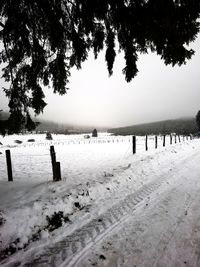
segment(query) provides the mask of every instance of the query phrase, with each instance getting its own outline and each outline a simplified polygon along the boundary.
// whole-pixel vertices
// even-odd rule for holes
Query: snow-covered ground
[[[164,148],[161,136],[158,141],[158,149],[155,149],[154,136],[149,137],[149,149],[145,152],[145,137],[137,137],[137,153],[132,155],[132,137],[113,136],[103,133],[97,138],[84,139],[84,135],[53,135],[53,141],[45,140],[45,135],[21,135],[0,137],[0,181],[0,243],[1,266],[125,266],[200,266],[190,264],[196,262],[190,259],[194,249],[188,249],[187,253],[191,255],[181,262],[179,254],[176,258],[173,247],[180,243],[178,252],[184,254],[185,240],[182,241],[184,231],[191,232],[192,224],[198,216],[191,213],[187,223],[181,225],[179,221],[184,219],[181,212],[188,215],[189,206],[194,212],[197,204],[194,200],[200,191],[200,178],[199,156],[200,148],[198,139],[179,141],[170,145],[169,136],[166,137],[166,144]],[[49,148],[51,144],[55,146],[57,161],[61,162],[62,182],[52,182],[52,169]],[[5,149],[10,149],[12,161],[14,182],[7,182],[7,175],[5,155]],[[178,241],[172,240],[171,236],[175,236],[176,232]],[[21,140],[22,144],[17,144],[14,140]],[[36,142],[27,142],[33,138]],[[169,241],[173,243],[169,250]],[[172,265],[176,262],[180,265]]]

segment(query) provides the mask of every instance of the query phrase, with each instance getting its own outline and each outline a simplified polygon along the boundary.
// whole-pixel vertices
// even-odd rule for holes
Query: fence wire
[[[5,150],[10,149],[11,153],[13,173],[14,180],[47,180],[52,180],[52,170],[50,152],[49,146],[51,145],[55,146],[55,151],[57,148],[57,158],[61,163],[61,168],[63,171],[63,176],[67,176],[71,173],[82,173],[81,168],[85,169],[88,167],[83,165],[86,164],[91,165],[90,167],[91,171],[96,168],[95,164],[100,165],[99,160],[108,167],[107,161],[111,161],[114,167],[120,164],[124,160],[128,159],[132,154],[132,136],[111,136],[106,138],[101,137],[94,139],[84,139],[78,138],[74,140],[60,140],[29,143],[24,144],[6,145],[0,146],[0,170],[0,176],[3,180],[7,179],[5,154]],[[143,153],[145,150],[146,137],[136,137],[136,153]],[[148,136],[148,151],[155,149],[155,136]],[[172,144],[190,140],[190,138],[176,136],[172,136]],[[163,147],[163,136],[157,136],[157,149]],[[166,134],[165,141],[165,145],[166,147],[170,145],[170,136]],[[106,155],[106,159],[103,160],[104,155]],[[101,151],[102,146],[104,150]]]

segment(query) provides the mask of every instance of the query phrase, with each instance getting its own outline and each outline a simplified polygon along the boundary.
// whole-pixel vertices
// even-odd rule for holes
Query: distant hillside
[[[81,126],[68,124],[66,123],[57,123],[52,121],[41,119],[33,118],[34,121],[39,122],[39,124],[36,128],[36,131],[39,132],[48,132],[62,134],[72,134],[87,133],[91,133],[95,127]],[[7,120],[9,116],[9,113],[7,112],[0,112],[0,120]],[[108,129],[102,128],[97,128],[98,131],[105,131]]]
[[[181,134],[185,134],[196,133],[198,130],[195,119],[193,118],[182,118],[184,119],[179,119],[162,121],[131,126],[118,128],[109,129],[108,132],[113,133],[116,135],[137,135],[164,134],[174,133]]]
[[[86,133],[93,132],[91,131],[95,128],[84,126],[77,126],[71,125],[64,123],[57,123],[52,121],[44,120],[39,119],[39,120],[36,121],[40,123],[39,124],[36,129],[36,131],[40,132],[44,132],[48,131],[49,132],[62,134],[81,133]]]
[[[36,128],[36,131],[40,132],[44,132],[61,133],[68,133],[68,132],[72,127],[72,126],[64,124],[52,122],[53,121],[49,121],[38,119],[38,120],[36,119],[37,122],[39,122],[39,124]]]

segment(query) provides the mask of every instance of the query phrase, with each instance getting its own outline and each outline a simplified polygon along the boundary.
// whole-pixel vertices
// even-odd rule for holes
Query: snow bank
[[[125,137],[115,137],[102,135],[98,138],[85,140],[83,136],[53,136],[53,142],[45,140],[45,135],[11,136],[3,138],[2,142],[0,160],[0,250],[3,256],[11,254],[18,250],[50,243],[62,238],[63,234],[67,235],[97,216],[132,192],[136,191],[143,185],[150,182],[164,172],[169,172],[174,165],[198,149],[199,139],[170,145],[167,138],[166,147],[162,147],[162,140],[159,138],[159,149],[155,150],[153,137],[150,138],[149,151],[145,151],[144,138],[137,138],[137,153],[132,156],[132,149],[131,136]],[[55,145],[57,160],[61,162],[62,176],[62,181],[53,184],[49,147],[51,143]],[[12,158],[14,182],[8,184],[7,179],[4,151],[10,147]],[[60,216],[61,225],[52,231],[52,225],[49,225],[53,216]],[[30,143],[25,141],[32,137],[37,141]],[[13,140],[22,140],[22,144],[16,144]]]

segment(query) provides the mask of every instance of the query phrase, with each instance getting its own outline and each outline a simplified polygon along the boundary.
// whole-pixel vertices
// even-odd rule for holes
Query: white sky
[[[132,82],[127,83],[122,72],[125,63],[123,57],[123,53],[118,55],[115,62],[113,75],[109,78],[103,52],[100,54],[97,60],[93,60],[94,56],[91,54],[88,59],[82,66],[81,70],[72,70],[68,93],[64,96],[54,95],[50,89],[45,89],[46,101],[48,105],[44,110],[42,117],[51,120],[70,124],[109,127],[126,126],[146,122],[190,116],[195,116],[200,107],[200,34],[193,45],[189,46],[197,52],[194,57],[185,65],[181,67],[177,67],[166,66],[157,55],[153,54],[139,56],[138,67],[139,71],[137,76]],[[6,109],[6,100],[0,88],[0,108]],[[1,78],[0,86],[4,84]]]

